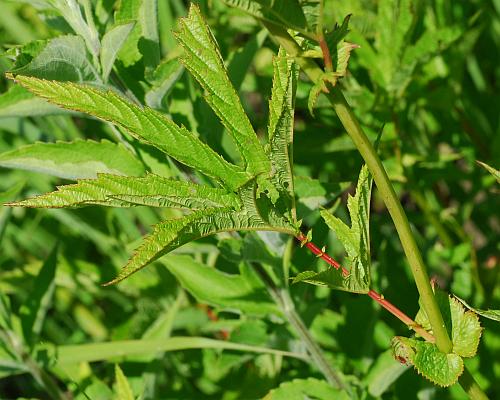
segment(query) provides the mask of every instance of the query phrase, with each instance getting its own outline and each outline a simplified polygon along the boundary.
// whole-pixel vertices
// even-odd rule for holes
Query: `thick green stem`
[[[477,383],[474,378],[470,373],[466,367],[463,372],[459,379],[459,383],[464,390],[466,392],[470,399],[475,400],[489,400],[488,396],[483,392],[481,388]]]
[[[417,246],[405,213],[383,166],[374,148],[362,129],[341,91],[337,88],[330,87],[330,91],[327,96],[335,110],[344,127],[356,146],[367,165],[371,173],[379,191],[393,220],[407,258],[411,267],[415,282],[421,298],[422,305],[430,321],[437,346],[442,353],[449,353],[452,349],[452,343],[450,339],[431,287],[428,275],[419,250]],[[281,27],[270,23],[264,22],[271,34],[285,49],[291,56],[296,57],[303,70],[314,83],[322,76],[322,71],[319,66],[310,59],[301,57],[301,49],[295,40]]]
[[[442,353],[449,353],[452,349],[452,344],[436,301],[422,257],[411,230],[409,222],[385,170],[372,144],[364,133],[342,93],[339,89],[334,88],[329,94],[329,99],[346,130],[355,144],[366,163],[371,173],[379,191],[393,220],[412,271],[416,285],[420,295],[422,305],[430,321],[437,346]]]

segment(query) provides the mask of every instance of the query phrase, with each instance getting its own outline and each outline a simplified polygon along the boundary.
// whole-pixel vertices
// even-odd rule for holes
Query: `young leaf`
[[[392,343],[394,355],[400,361],[414,365],[418,372],[435,384],[446,387],[456,383],[464,368],[463,360],[460,356],[454,353],[447,354],[440,352],[436,345],[431,343],[415,339],[402,337],[394,337]]]
[[[298,74],[298,70],[293,60],[289,59],[284,50],[280,49],[278,56],[273,60],[274,70],[272,93],[269,105],[269,115],[268,132],[270,147],[270,155],[273,173],[273,179],[278,190],[287,195],[288,209],[292,207],[294,195],[292,164],[292,151],[294,118],[295,98]]]
[[[121,144],[117,144],[104,140],[100,142],[79,140],[72,142],[38,143],[21,147],[11,151],[0,154],[0,166],[8,168],[16,168],[43,173],[67,179],[94,178],[100,173],[105,173],[135,176],[144,174],[144,167],[140,161],[133,156]]]
[[[196,5],[192,4],[188,16],[180,20],[180,30],[176,36],[185,51],[181,61],[207,92],[206,99],[208,103],[224,124],[237,146],[242,156],[247,171],[254,176],[263,173],[268,173],[270,169],[269,161],[241,104],[240,100],[229,79],[223,60],[212,33],[203,18],[200,11]]]
[[[159,112],[146,107],[142,108],[130,102],[113,92],[107,92],[87,86],[66,82],[47,81],[25,76],[16,76],[16,81],[35,94],[63,107],[69,109],[82,111],[122,127],[139,139],[156,147],[186,165],[194,168],[217,180],[229,189],[234,190],[241,186],[249,180],[248,174],[240,168],[227,162],[189,131],[179,126]]]
[[[174,85],[182,75],[184,68],[175,58],[160,64],[153,74],[152,79],[153,86],[145,95],[145,101],[148,106],[155,109],[162,109],[162,99],[170,92]]]
[[[107,81],[118,53],[127,39],[135,24],[132,22],[130,23],[117,25],[112,28],[103,36],[100,57],[103,78],[105,82]]]
[[[162,263],[166,265],[168,269],[179,281],[181,285],[197,299],[204,304],[209,304],[226,310],[259,316],[263,316],[271,314],[276,315],[280,315],[279,309],[269,296],[264,287],[256,288],[242,275],[232,274],[228,274],[195,261],[189,256],[182,256],[170,255],[163,259]]]
[[[296,379],[292,381],[283,383],[277,388],[270,391],[262,400],[301,400],[305,399],[328,400],[333,399],[346,400],[352,398],[344,391],[333,388],[330,384],[325,381],[314,378],[309,378],[305,379]]]
[[[116,393],[115,400],[133,400],[135,399],[133,395],[132,390],[126,377],[121,369],[117,363],[115,366],[115,385],[116,385],[115,389]]]
[[[347,264],[349,271],[349,276],[344,276],[340,271],[333,268],[317,273],[313,271],[305,271],[294,277],[294,282],[304,281],[312,284],[323,285],[336,289],[359,293],[368,293],[370,286],[370,250],[369,227],[369,215],[372,180],[367,167],[363,166],[359,175],[355,196],[348,196],[348,208],[351,220],[350,228],[338,218],[332,215],[326,210],[319,212],[327,224],[335,233],[347,252]]]
[[[462,357],[472,357],[476,354],[482,331],[477,315],[472,311],[466,311],[463,305],[455,298],[450,296],[442,290],[436,288],[435,293],[437,302],[443,316],[444,321],[451,337],[453,345],[453,352]],[[421,308],[416,316],[415,321],[427,329],[430,328],[430,324],[423,308]]]
[[[30,199],[20,201],[11,205],[15,206],[52,208],[81,207],[92,204],[116,207],[129,207],[133,205],[145,205],[157,207],[166,207],[196,209],[232,207],[234,209],[238,209],[240,205],[236,195],[228,193],[221,189],[198,185],[190,182],[176,181],[151,174],[139,178],[133,177],[128,177],[106,174],[99,174],[97,179],[80,180],[77,184],[60,186],[56,192],[49,193]]]

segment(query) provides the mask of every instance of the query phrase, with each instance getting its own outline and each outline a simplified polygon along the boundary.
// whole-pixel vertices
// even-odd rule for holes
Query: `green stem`
[[[366,163],[371,173],[379,191],[393,220],[412,271],[416,285],[420,295],[422,305],[430,321],[438,349],[445,354],[452,351],[452,344],[445,326],[443,318],[436,301],[422,257],[411,230],[409,222],[385,170],[375,150],[356,119],[352,110],[339,89],[335,88],[329,92],[329,99],[346,130],[355,144]]]
[[[347,132],[353,141],[368,167],[387,208],[393,220],[407,258],[410,265],[423,307],[427,315],[431,325],[438,349],[445,354],[452,351],[452,344],[445,326],[442,315],[438,307],[423,260],[412,233],[408,220],[385,170],[374,148],[362,129],[353,112],[342,93],[337,87],[330,87],[330,92],[326,94]],[[296,57],[303,70],[314,83],[323,75],[320,67],[310,59],[301,57],[301,49],[297,43],[283,27],[267,22],[263,22],[273,36],[285,49],[291,56]]]
[[[473,377],[470,373],[467,368],[464,368],[464,372],[462,374],[459,378],[459,383],[464,390],[466,392],[470,399],[477,400],[489,400],[488,396],[484,393]]]
[[[252,263],[254,269],[264,282],[269,293],[273,299],[279,306],[286,318],[297,334],[305,346],[311,358],[316,366],[321,372],[325,378],[331,385],[340,389],[349,392],[350,390],[344,381],[342,376],[332,369],[331,365],[325,358],[321,349],[312,337],[309,331],[296,311],[294,304],[289,294],[287,287],[283,288],[279,288],[268,275],[264,269],[258,263]]]
[[[379,158],[371,143],[366,136],[341,91],[337,88],[332,88],[327,96],[347,132],[353,141],[368,167],[381,194],[395,225],[402,244],[403,249],[409,262],[421,299],[422,305],[427,315],[433,331],[438,349],[444,353],[449,353],[452,349],[452,344],[436,301],[422,257],[412,234],[410,226],[405,213],[394,190]],[[302,50],[295,40],[291,37],[285,29],[267,21],[261,21],[269,31],[271,35],[291,56],[296,58],[303,71],[315,83],[323,73],[317,64],[310,59],[301,57]],[[467,370],[466,368],[459,382],[472,399],[486,399],[487,397]]]

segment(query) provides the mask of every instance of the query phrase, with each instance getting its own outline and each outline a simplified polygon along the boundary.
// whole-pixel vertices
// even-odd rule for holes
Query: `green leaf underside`
[[[457,296],[453,296],[459,301],[466,307],[477,314],[489,319],[499,322],[500,322],[500,310],[495,310],[491,309],[485,310],[479,309],[472,307],[462,299]]]
[[[281,315],[279,309],[272,300],[264,287],[255,287],[250,281],[240,274],[228,274],[219,270],[197,262],[191,257],[171,254],[163,259],[162,263],[166,265],[168,269],[178,280],[183,287],[200,302],[214,306],[225,310],[257,316],[263,316],[271,314],[276,315]]]
[[[255,183],[253,182],[243,189],[240,195],[242,202],[242,207],[239,211],[231,208],[209,208],[191,213],[181,218],[161,222],[155,226],[152,233],[146,237],[129,261],[122,269],[117,277],[106,285],[114,284],[126,278],[162,256],[191,241],[217,233],[226,231],[259,230],[279,231],[284,233],[295,234],[296,228],[272,212],[263,215],[264,209],[256,205],[255,198]]]
[[[60,186],[56,192],[49,193],[30,199],[23,200],[12,204],[16,206],[53,208],[74,207],[81,207],[93,204],[117,207],[129,207],[135,205],[144,205],[156,207],[164,207],[198,209],[211,208],[228,208],[239,209],[240,204],[236,195],[217,188],[213,188],[184,181],[176,181],[148,173],[145,177],[127,177],[108,174],[99,174],[97,179],[81,180],[76,184]]]
[[[246,170],[253,175],[261,173],[268,173],[270,169],[269,161],[243,108],[239,98],[228,77],[224,63],[216,42],[211,31],[205,22],[197,6],[191,5],[188,17],[180,19],[180,31],[175,34],[184,51],[182,61],[185,66],[207,92],[206,100],[225,126],[236,144],[246,165]]]
[[[394,354],[396,358],[407,363],[411,363],[420,374],[435,384],[446,387],[456,383],[464,368],[463,360],[460,356],[454,353],[447,354],[440,352],[435,344],[415,339],[402,337],[394,337],[392,343]]]
[[[306,379],[296,379],[292,381],[283,383],[277,388],[272,390],[265,396],[263,400],[302,400],[306,399],[325,400],[335,399],[342,400],[346,400],[351,397],[345,392],[332,387],[328,382],[314,378],[308,378]]]
[[[37,143],[21,147],[11,151],[0,154],[0,166],[8,168],[14,168],[43,173],[67,179],[95,178],[99,172],[135,176],[144,174],[144,168],[141,162],[134,157],[123,145],[110,142],[106,140],[99,142],[88,140],[77,140],[73,142]]]
[[[271,158],[273,181],[280,192],[285,193],[289,202],[288,206],[291,207],[291,201],[294,196],[292,164],[291,160],[293,137],[295,98],[298,74],[298,70],[292,59],[288,58],[284,50],[280,49],[278,56],[273,60],[274,70],[272,92],[271,99],[269,103],[269,113],[268,134],[270,146],[270,158]]]
[[[34,117],[44,115],[64,114],[69,112],[35,96],[24,88],[18,85],[13,85],[7,92],[0,94],[0,117]]]
[[[463,357],[472,357],[476,354],[479,344],[482,331],[477,314],[472,311],[466,311],[463,305],[455,298],[450,296],[442,290],[436,288],[435,293],[437,302],[443,316],[444,321],[453,343],[453,353]],[[415,321],[428,330],[430,330],[430,323],[422,307],[417,314]]]
[[[229,163],[193,134],[183,127],[180,127],[157,111],[147,107],[143,108],[132,103],[112,91],[105,91],[88,86],[67,82],[48,81],[30,77],[16,76],[15,80],[33,93],[53,103],[68,109],[84,112],[122,127],[139,139],[158,148],[176,160],[205,174],[215,179],[229,189],[234,190],[246,183],[251,177],[239,167]]]
[[[308,26],[308,19],[301,6],[301,3],[319,3],[314,1],[300,0],[238,0],[223,0],[227,5],[238,8],[247,13],[259,19],[267,21],[294,29],[309,36],[314,32],[314,26]],[[307,10],[312,11],[310,6]],[[317,4],[314,8],[316,10]]]
[[[125,24],[119,24],[110,29],[102,38],[102,45],[100,54],[100,58],[102,69],[102,76],[106,82],[112,69],[113,65],[120,50],[126,41],[134,26],[135,22]]]
[[[367,293],[370,288],[370,250],[369,227],[369,214],[372,180],[367,167],[363,166],[359,175],[355,196],[348,196],[348,206],[351,222],[351,228],[342,221],[325,210],[321,210],[321,215],[329,227],[335,232],[337,237],[344,247],[348,255],[346,267],[349,271],[349,276],[343,276],[342,272],[332,267],[327,270],[318,273],[314,271],[305,271],[299,274],[294,278],[294,282],[307,282],[313,284],[325,286],[335,289],[358,293]]]
[[[13,73],[36,77],[50,80],[54,79],[78,82],[92,82],[100,80],[95,69],[87,56],[87,50],[84,40],[78,36],[66,35],[49,40],[43,49],[27,64],[13,70]]]

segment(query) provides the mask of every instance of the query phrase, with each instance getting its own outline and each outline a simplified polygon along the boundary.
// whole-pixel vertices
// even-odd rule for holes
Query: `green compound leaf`
[[[144,174],[144,167],[141,162],[132,155],[123,145],[110,142],[106,140],[100,142],[77,140],[73,142],[40,143],[24,146],[14,150],[0,154],[0,167],[22,169],[51,175],[66,179],[95,178],[98,173],[106,173],[135,176]]]
[[[239,167],[229,163],[194,135],[183,127],[179,127],[175,123],[159,112],[147,107],[143,108],[130,102],[113,92],[105,91],[88,86],[67,82],[50,81],[17,75],[14,79],[23,86],[35,94],[65,108],[84,112],[124,128],[137,138],[158,148],[173,158],[186,165],[196,169],[215,179],[228,188],[234,190],[241,186],[249,180],[248,174]]]
[[[231,207],[237,210],[240,206],[239,200],[235,194],[226,192],[222,189],[214,188],[183,181],[176,181],[151,174],[139,178],[133,177],[127,177],[108,174],[99,174],[98,179],[79,180],[77,184],[61,186],[56,192],[49,193],[33,198],[10,204],[14,206],[52,208],[81,207],[93,204],[116,207],[130,207],[134,205],[146,205],[156,207],[186,208],[190,209],[223,208]]]
[[[277,388],[270,391],[262,400],[302,400],[306,399],[325,400],[335,399],[342,400],[346,400],[351,398],[346,392],[332,387],[330,384],[323,380],[312,378],[306,379],[296,379],[292,381],[283,383]]]
[[[273,177],[273,181],[279,192],[284,193],[287,200],[287,205],[289,209],[292,207],[292,201],[294,194],[292,163],[291,159],[292,153],[293,134],[295,99],[297,84],[298,70],[292,59],[288,58],[284,50],[280,49],[278,56],[274,60],[274,73],[271,99],[269,103],[269,113],[268,134],[270,146],[270,151],[269,155],[271,159]]]
[[[301,273],[294,278],[294,283],[302,281],[318,285],[325,285],[333,289],[341,290],[358,293],[368,293],[370,286],[370,256],[369,223],[369,210],[371,194],[372,180],[367,167],[363,166],[359,175],[355,197],[349,196],[348,201],[348,208],[351,220],[351,228],[342,221],[325,210],[321,210],[321,215],[327,224],[336,234],[347,252],[347,267],[349,271],[349,276],[343,276],[341,271],[331,268],[322,272],[306,271]]]
[[[455,298],[450,296],[445,292],[439,289],[435,289],[435,294],[437,302],[443,316],[444,321],[453,343],[453,353],[463,357],[472,357],[476,354],[482,331],[477,314],[472,311],[466,311],[463,305]],[[414,320],[428,330],[430,330],[430,323],[422,307]]]
[[[255,183],[253,182],[241,191],[244,191],[239,195],[242,202],[242,207],[239,211],[231,208],[209,208],[191,213],[181,218],[165,221],[156,225],[152,233],[146,238],[126,265],[115,279],[105,285],[114,284],[126,278],[162,256],[191,241],[217,233],[226,231],[259,230],[277,231],[294,235],[297,229],[271,210],[267,210],[261,204],[257,204],[255,197]]]
[[[446,387],[456,383],[464,368],[463,360],[460,356],[454,353],[447,354],[440,352],[435,344],[415,339],[402,337],[394,337],[392,341],[392,345],[395,358],[401,362],[413,365],[420,374],[435,384]]]
[[[225,126],[236,144],[242,156],[247,171],[254,176],[261,173],[268,173],[270,169],[270,163],[242,106],[239,98],[228,77],[223,60],[213,35],[203,18],[197,6],[192,5],[186,18],[180,19],[180,30],[176,35],[179,42],[185,51],[181,61],[206,91],[206,100]]]
[[[500,322],[500,310],[492,310],[494,309],[483,310],[472,307],[462,299],[455,295],[454,296],[454,297],[470,310],[481,316],[495,321]]]

